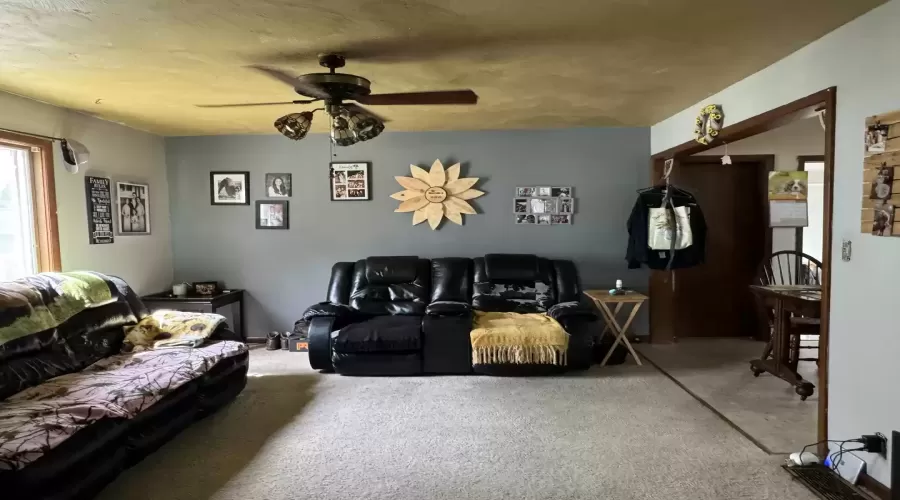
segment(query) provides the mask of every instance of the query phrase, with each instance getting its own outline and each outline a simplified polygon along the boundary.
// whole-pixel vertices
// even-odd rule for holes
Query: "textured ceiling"
[[[342,71],[370,78],[374,93],[471,88],[481,96],[477,106],[380,106],[372,109],[392,120],[388,130],[425,130],[650,125],[759,70],[879,4],[885,0],[517,0],[343,0],[317,1],[271,0],[0,0],[0,89],[78,110],[163,135],[195,135],[237,133],[274,133],[273,120],[288,112],[314,108],[310,105],[230,109],[196,109],[193,104],[297,99],[289,87],[242,67],[252,63],[271,64],[298,73],[322,71],[312,54],[333,49],[355,56]],[[314,130],[325,130],[319,116]]]

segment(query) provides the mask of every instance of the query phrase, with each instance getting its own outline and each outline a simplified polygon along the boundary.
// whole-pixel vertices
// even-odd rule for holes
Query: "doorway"
[[[815,376],[817,403],[812,401],[816,416],[815,433],[819,441],[827,438],[827,397],[828,337],[830,302],[831,231],[834,154],[834,130],[836,106],[836,88],[830,88],[722,129],[713,145],[705,145],[690,141],[652,156],[652,173],[654,181],[660,181],[665,161],[671,159],[676,163],[672,173],[698,167],[689,163],[696,159],[693,155],[711,150],[724,144],[731,144],[773,130],[798,119],[822,113],[821,125],[824,130],[824,142],[821,181],[822,216],[821,221],[821,300],[817,309],[821,319],[819,330],[818,370]],[[718,298],[718,294],[700,294],[688,291],[681,285],[692,285],[690,271],[679,270],[675,272],[653,271],[650,280],[650,343],[655,344],[672,344],[689,329],[683,325],[703,320],[703,315],[721,321],[723,315],[711,312],[712,306]],[[680,313],[691,301],[697,309],[688,315]],[[710,233],[707,246],[718,252],[714,238]],[[728,390],[718,386],[714,380],[709,386],[720,393]],[[699,183],[694,186],[695,190],[711,189]],[[701,207],[708,219],[710,210],[700,202]],[[793,167],[777,170],[795,170],[797,163],[796,155]],[[690,392],[690,390],[670,375],[674,381]],[[794,243],[803,248],[799,236]],[[767,204],[767,198],[760,197],[761,202]],[[691,178],[683,181],[691,184]],[[731,275],[730,279],[736,279],[737,275]],[[722,223],[713,219],[713,224]],[[821,445],[819,451],[826,449]]]
[[[705,337],[757,337],[760,331],[759,315],[749,287],[761,261],[772,250],[772,232],[767,223],[766,193],[768,173],[774,169],[774,155],[736,155],[731,157],[732,165],[723,166],[719,156],[693,156],[679,161],[672,171],[671,179],[674,184],[692,193],[703,211],[707,227],[706,255],[704,265],[677,271],[677,291],[672,318],[676,338]]]

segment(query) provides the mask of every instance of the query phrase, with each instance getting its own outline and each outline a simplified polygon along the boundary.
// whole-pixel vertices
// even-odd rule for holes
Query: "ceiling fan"
[[[329,73],[314,73],[296,76],[272,67],[255,65],[249,67],[291,86],[296,93],[309,99],[275,102],[195,105],[202,108],[222,108],[298,104],[307,104],[322,101],[326,107],[310,111],[288,114],[275,121],[274,125],[283,135],[295,140],[303,139],[309,131],[314,111],[324,110],[331,117],[331,138],[335,145],[347,146],[373,138],[381,133],[387,120],[361,105],[459,105],[477,104],[478,96],[471,90],[461,90],[376,94],[371,94],[369,79],[355,75],[335,72],[346,64],[343,55],[330,53],[318,56],[319,64],[329,69]]]

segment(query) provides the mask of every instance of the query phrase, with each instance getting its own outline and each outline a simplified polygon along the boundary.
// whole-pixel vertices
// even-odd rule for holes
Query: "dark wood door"
[[[676,272],[672,308],[676,318],[676,337],[759,337],[761,330],[757,303],[749,288],[763,259],[771,252],[771,231],[768,227],[766,197],[767,173],[772,164],[771,157],[758,157],[734,156],[732,165],[722,165],[718,156],[710,157],[692,157],[680,162],[671,175],[676,185],[693,193],[703,211],[708,226],[705,264]]]

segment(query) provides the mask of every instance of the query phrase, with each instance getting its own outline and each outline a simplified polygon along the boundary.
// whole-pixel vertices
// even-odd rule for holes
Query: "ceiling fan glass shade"
[[[345,116],[356,135],[359,141],[366,141],[378,136],[385,128],[384,123],[373,116],[350,109],[346,109],[343,114]]]
[[[276,120],[274,125],[277,130],[285,136],[294,140],[300,140],[304,138],[310,130],[313,112],[302,112],[300,113],[292,113],[284,116]]]
[[[351,129],[350,124],[346,118],[336,114],[332,119],[331,138],[333,143],[338,146],[349,146],[358,142],[359,140],[353,130]]]

